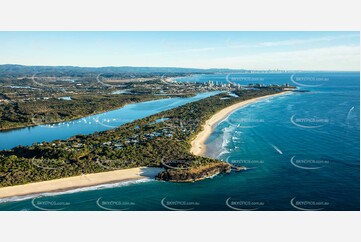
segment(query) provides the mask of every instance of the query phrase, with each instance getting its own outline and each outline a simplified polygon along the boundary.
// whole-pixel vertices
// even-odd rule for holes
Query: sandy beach
[[[147,178],[153,178],[164,169],[159,168],[143,167],[138,167],[140,168],[135,168],[119,170],[90,174],[79,176],[58,179],[40,182],[31,183],[27,184],[0,188],[0,198],[5,198],[18,196],[22,196],[34,194],[38,194],[50,192],[57,192],[70,190],[78,188],[94,186],[103,184],[107,184]]]
[[[287,93],[290,93],[290,91],[286,91],[279,93],[265,96],[251,99],[243,101],[240,102],[223,109],[215,114],[209,119],[206,122],[202,127],[203,128],[201,132],[197,134],[196,138],[191,142],[191,148],[190,152],[195,155],[202,156],[204,155],[206,151],[206,147],[205,142],[211,134],[213,129],[218,123],[226,118],[234,111],[246,105],[257,102],[270,97],[276,96],[283,95]]]

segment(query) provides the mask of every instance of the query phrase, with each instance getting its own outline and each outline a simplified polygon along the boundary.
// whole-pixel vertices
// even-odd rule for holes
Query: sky
[[[207,68],[225,68],[259,70],[324,70],[347,71],[360,71],[360,32],[354,32],[249,32],[112,32],[0,32],[0,64],[44,65],[49,66],[82,66],[86,67],[119,66],[168,67]]]

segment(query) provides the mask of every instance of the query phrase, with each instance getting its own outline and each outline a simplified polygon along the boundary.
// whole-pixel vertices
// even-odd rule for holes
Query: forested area
[[[39,100],[32,102],[11,102],[6,104],[0,105],[0,130],[30,126],[38,124],[43,124],[61,122],[80,118],[89,115],[103,112],[118,108],[130,103],[159,99],[165,97],[145,94],[134,95],[130,94],[107,95],[101,94],[97,95],[87,94],[78,94],[76,95],[71,95],[71,100],[64,100],[56,98],[51,98],[44,100]]]
[[[0,151],[0,187],[54,179],[90,173],[143,166],[162,166],[175,163],[194,172],[204,165],[221,162],[213,159],[195,156],[190,153],[190,142],[201,129],[203,124],[216,112],[226,107],[241,101],[253,98],[281,92],[282,87],[268,87],[259,89],[239,90],[234,92],[238,97],[224,93],[153,115],[121,126],[115,129],[84,136],[78,135],[66,140],[60,140],[35,144],[27,147],[19,146],[9,151]],[[91,101],[85,98],[76,102],[85,102],[81,105],[72,107],[69,111],[80,112],[77,108],[86,111],[88,107],[96,107],[91,105]],[[186,171],[180,169],[180,174]],[[124,102],[132,99],[123,99]],[[103,97],[99,97],[101,103]],[[183,161],[178,163],[174,161]],[[84,105],[87,101],[88,105]]]

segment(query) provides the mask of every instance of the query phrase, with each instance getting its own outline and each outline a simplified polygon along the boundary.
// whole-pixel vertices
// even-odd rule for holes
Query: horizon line
[[[9,63],[5,64],[0,64],[0,66],[5,66],[7,65],[11,66],[36,67],[65,67],[86,68],[170,68],[179,69],[212,70],[217,70],[244,71],[284,71],[288,72],[297,71],[306,71],[327,72],[360,72],[360,68],[359,70],[321,70],[317,69],[313,70],[301,69],[244,69],[240,68],[238,69],[226,67],[214,67],[206,68],[190,67],[186,67],[164,66],[133,66],[123,65],[115,66],[117,65],[101,66],[97,66],[65,65],[32,65],[20,64]]]

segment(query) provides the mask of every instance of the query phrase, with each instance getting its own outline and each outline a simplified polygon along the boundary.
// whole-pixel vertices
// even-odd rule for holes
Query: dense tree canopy
[[[91,173],[143,166],[162,166],[166,163],[182,160],[181,165],[194,168],[220,161],[192,155],[190,151],[190,142],[201,129],[203,124],[216,112],[235,103],[252,98],[282,92],[282,87],[268,87],[258,89],[240,90],[235,92],[238,97],[224,93],[191,103],[123,125],[115,129],[88,135],[78,135],[66,140],[58,140],[36,144],[27,147],[19,146],[11,150],[0,152],[0,187],[53,179]],[[68,112],[77,112],[77,116],[88,108],[94,106],[82,107],[82,102],[88,102],[85,96]],[[17,107],[16,113],[20,108],[26,114],[27,107]],[[132,101],[132,97],[125,97],[122,102]],[[106,97],[98,97],[101,99]]]

